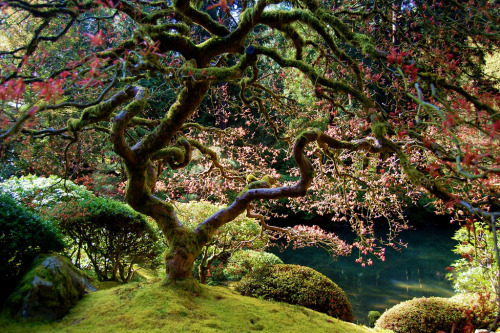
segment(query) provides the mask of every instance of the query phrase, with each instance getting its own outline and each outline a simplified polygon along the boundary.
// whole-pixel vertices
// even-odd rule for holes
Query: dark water
[[[363,267],[355,261],[358,253],[354,253],[349,257],[331,258],[326,251],[313,247],[294,250],[289,248],[283,252],[272,251],[277,255],[287,264],[296,264],[310,267],[322,273],[331,279],[345,291],[352,305],[356,321],[363,324],[368,324],[367,313],[372,310],[382,312],[400,302],[418,297],[428,297],[432,296],[445,297],[453,296],[453,289],[450,281],[446,280],[446,269],[458,256],[451,251],[457,243],[451,239],[456,229],[447,225],[429,225],[402,232],[400,239],[409,244],[399,252],[391,249],[386,249],[386,261],[375,260],[372,266]],[[352,233],[348,227],[332,230],[342,238],[346,240],[353,237]]]

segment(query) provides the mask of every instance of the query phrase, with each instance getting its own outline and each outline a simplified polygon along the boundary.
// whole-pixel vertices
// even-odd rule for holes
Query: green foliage
[[[273,266],[264,268],[246,276],[241,280],[236,289],[243,295],[255,297],[260,297],[264,299],[300,305],[317,311],[325,313],[333,317],[346,321],[353,321],[352,307],[345,294],[335,283],[322,274],[310,268],[296,265],[275,265]]]
[[[0,282],[2,285],[2,293],[11,289],[12,285],[20,275],[29,265],[38,254],[63,250],[65,246],[63,239],[57,228],[49,221],[23,207],[18,203],[8,194],[0,193]],[[0,297],[7,296],[2,294]]]
[[[262,251],[245,250],[241,251],[235,252],[231,258],[229,259],[227,264],[223,271],[224,275],[228,281],[238,281],[246,275],[260,269],[278,264],[283,264],[282,260],[274,254]]]
[[[199,277],[202,283],[216,285],[225,280],[237,279],[241,272],[235,275],[233,270],[227,276],[224,268],[228,262],[229,257],[234,256],[238,257],[238,252],[242,249],[252,249],[256,250],[264,248],[269,243],[269,235],[265,234],[261,234],[261,229],[258,223],[253,219],[240,215],[235,220],[230,223],[226,224],[217,230],[211,241],[203,248],[202,253],[196,261],[194,265],[194,275]],[[178,215],[182,223],[192,229],[196,228],[199,224],[218,211],[223,207],[211,203],[207,201],[192,201],[187,203],[182,203],[176,204],[178,211]]]
[[[452,264],[453,270],[448,274],[448,278],[453,281],[454,287],[457,293],[478,292],[484,293],[487,295],[495,295],[499,280],[498,273],[498,265],[494,251],[494,244],[493,233],[482,224],[476,223],[468,227],[464,227],[458,230],[453,237],[458,243],[454,251],[462,257]]]
[[[99,279],[105,281],[109,280],[129,282],[133,275],[134,264],[143,265],[150,268],[159,267],[161,254],[164,249],[159,239],[158,232],[145,216],[139,214],[127,205],[107,198],[96,197],[90,200],[72,202],[72,205],[60,204],[55,207],[54,216],[59,222],[59,227],[71,240],[74,248],[73,253],[77,265],[80,265],[81,251],[85,252]]]
[[[369,323],[369,327],[375,327],[375,325],[376,321],[380,318],[381,314],[379,311],[369,311],[368,316]]]
[[[465,314],[472,323],[475,328],[485,328],[490,327],[495,320],[496,315],[498,311],[498,303],[494,299],[494,297],[490,297],[482,293],[461,293],[451,297],[450,300],[459,304],[467,309]]]
[[[57,204],[74,200],[87,200],[94,195],[83,186],[77,185],[71,181],[66,181],[63,179],[52,175],[47,178],[33,175],[28,175],[21,177],[12,177],[2,182],[1,191],[9,193],[14,198],[18,201],[34,207],[40,212],[46,208],[50,210]]]
[[[127,283],[133,276],[133,264],[138,264],[150,267],[158,267],[163,247],[156,229],[144,216],[139,214],[127,205],[111,199],[95,196],[83,186],[77,185],[70,181],[53,176],[47,178],[30,175],[18,178],[14,177],[2,182],[2,190],[8,193],[21,202],[32,207],[43,216],[57,221],[58,226],[70,241],[72,251],[71,256],[75,264],[80,267],[83,262],[92,266],[99,279],[104,280],[120,280]]]
[[[396,333],[421,333],[438,332],[442,331],[447,332],[452,332],[453,326],[455,332],[462,332],[464,328],[471,325],[471,324],[466,314],[467,308],[460,303],[451,299],[435,297],[427,298],[415,298],[415,299],[400,303],[386,311],[382,315],[376,323],[376,327],[393,330]]]
[[[260,225],[253,219],[240,215],[233,221],[225,225],[218,229],[214,238],[216,240],[225,242],[225,243],[246,241],[254,238],[260,234]],[[182,223],[193,229],[200,223],[224,207],[205,201],[192,201],[187,203],[179,203],[175,205],[179,208],[178,215]],[[253,248],[260,248],[268,244],[269,236],[265,233],[262,238],[257,239],[252,243],[247,245]]]

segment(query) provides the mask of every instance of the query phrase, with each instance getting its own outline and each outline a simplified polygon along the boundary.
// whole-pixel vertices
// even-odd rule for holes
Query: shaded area
[[[386,249],[386,261],[374,260],[373,266],[362,267],[355,260],[359,254],[355,250],[351,256],[332,259],[326,251],[314,247],[294,250],[289,248],[283,252],[273,248],[274,253],[280,257],[286,264],[296,264],[310,267],[324,274],[335,282],[344,290],[352,304],[355,320],[364,324],[368,324],[368,311],[375,310],[382,312],[400,302],[417,297],[428,297],[432,296],[449,297],[454,295],[451,282],[446,280],[446,269],[458,256],[452,252],[456,242],[451,239],[457,227],[456,225],[442,224],[427,224],[418,226],[401,234],[401,240],[409,245],[398,252],[392,249]],[[328,228],[343,239],[352,240],[354,236],[348,225]],[[378,227],[380,233],[384,232],[383,227]]]

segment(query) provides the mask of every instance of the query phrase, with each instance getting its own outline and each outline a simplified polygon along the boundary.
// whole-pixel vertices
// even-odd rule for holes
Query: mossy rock
[[[23,277],[17,287],[8,299],[6,304],[14,316],[31,320],[56,320],[65,316],[69,310],[83,295],[88,290],[94,291],[95,289],[89,283],[85,275],[71,263],[69,259],[60,255],[45,255],[37,258],[30,269]]]
[[[342,289],[324,275],[308,267],[293,265],[288,265],[280,264],[261,269],[245,276],[235,288],[243,295],[255,297],[303,306],[329,315],[342,320],[352,322],[354,318],[351,305]]]
[[[438,332],[442,331],[447,332],[455,331],[460,332],[469,324],[466,314],[467,308],[459,302],[449,298],[432,297],[428,298],[415,298],[411,300],[400,303],[384,312],[381,317],[377,320],[375,327],[392,330],[396,333],[421,333]]]

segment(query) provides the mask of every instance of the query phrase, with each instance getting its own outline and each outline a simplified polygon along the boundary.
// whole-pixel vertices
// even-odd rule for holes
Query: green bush
[[[455,291],[459,293],[475,293],[480,292],[489,295],[493,295],[497,294],[498,278],[498,265],[494,251],[494,246],[493,233],[479,222],[474,224],[457,230],[453,238],[459,243],[453,251],[463,257],[452,264],[453,270],[448,274],[448,278],[453,281]]]
[[[49,212],[54,206],[62,202],[68,202],[78,200],[86,200],[95,196],[83,186],[77,185],[71,181],[62,179],[55,176],[43,177],[38,177],[34,175],[19,177],[12,177],[6,180],[1,183],[1,191],[8,193],[16,200],[32,207],[43,214],[45,210]]]
[[[0,192],[0,282],[2,286],[2,293],[7,293],[20,276],[24,269],[28,267],[36,256],[42,253],[55,252],[63,250],[65,246],[63,239],[57,228],[49,221],[42,218],[38,215],[23,207],[8,194]],[[0,294],[1,300],[7,294]]]
[[[75,259],[75,264],[79,267],[83,249],[100,281],[116,281],[129,282],[134,274],[134,264],[155,269],[161,264],[161,253],[165,250],[159,238],[159,232],[153,224],[149,222],[144,215],[139,214],[127,205],[111,199],[99,197],[95,197],[89,200],[73,202],[69,205],[61,204],[55,206],[53,213],[54,218],[59,222],[59,227],[72,241],[73,251],[72,255]]]
[[[238,244],[242,241],[251,240],[260,234],[261,230],[260,226],[255,219],[249,218],[242,214],[232,221],[224,225],[216,231],[214,238],[226,244],[233,243]],[[177,213],[182,223],[194,229],[200,223],[224,207],[207,201],[192,201],[187,203],[177,203],[176,205],[179,209]],[[269,242],[269,236],[263,233],[262,238],[257,238],[253,243],[248,243],[245,247],[254,249],[263,247]]]
[[[380,317],[381,315],[379,311],[369,311],[368,316],[369,323],[369,327],[375,327],[376,320],[377,321]]]
[[[459,302],[448,298],[433,297],[429,298],[418,298],[400,303],[384,312],[377,321],[375,326],[379,328],[389,329],[397,333],[421,333],[438,332],[442,331],[451,333],[452,329],[456,332],[473,332],[470,320],[467,316],[467,308]]]
[[[325,313],[333,317],[346,321],[353,321],[352,307],[345,294],[335,283],[322,274],[310,268],[296,265],[281,265],[281,264],[264,268],[243,277],[235,289],[243,295],[255,297],[303,306],[317,311]]]
[[[283,261],[275,255],[264,251],[244,250],[235,252],[231,258],[229,259],[227,264],[223,271],[226,280],[233,281],[239,281],[243,276],[260,269],[278,264],[283,264]]]
[[[67,238],[71,249],[71,257],[74,263],[80,268],[83,260],[92,266],[98,278],[104,281],[110,280],[128,282],[134,275],[134,265],[155,268],[160,264],[163,244],[159,239],[158,230],[144,216],[139,214],[126,204],[103,197],[96,197],[84,187],[54,176],[46,178],[31,175],[18,178],[14,177],[2,182],[2,191],[10,194],[19,201],[31,207],[41,215],[56,221],[57,225]]]

